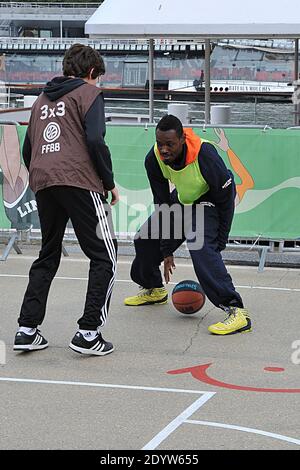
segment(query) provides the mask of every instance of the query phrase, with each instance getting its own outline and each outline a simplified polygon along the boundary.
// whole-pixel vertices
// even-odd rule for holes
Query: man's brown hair
[[[87,78],[91,70],[94,69],[90,78],[94,79],[101,75],[105,74],[105,67],[104,62],[99,52],[92,48],[92,47],[80,44],[74,44],[67,50],[64,56],[63,63],[63,72],[64,76],[71,76],[83,78]]]

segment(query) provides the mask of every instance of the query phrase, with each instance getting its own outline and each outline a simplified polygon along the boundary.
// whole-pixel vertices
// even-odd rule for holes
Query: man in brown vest
[[[111,205],[117,204],[119,197],[114,181],[110,152],[104,141],[105,131],[104,100],[100,89],[96,86],[99,76],[104,74],[105,68],[101,56],[93,48],[76,43],[66,52],[63,62],[63,77],[57,77],[47,84],[42,93],[34,104],[23,148],[23,156],[24,162],[29,171],[29,181],[31,189],[35,192],[42,234],[42,246],[39,256],[30,269],[28,286],[25,294],[18,322],[20,327],[15,336],[14,350],[23,351],[44,349],[49,345],[38,329],[44,319],[49,288],[60,264],[63,237],[68,220],[71,219],[76,236],[83,251],[90,260],[89,280],[84,310],[78,321],[79,328],[69,346],[76,352],[95,355],[105,355],[113,351],[113,344],[104,340],[99,329],[106,321],[115,277],[117,245],[110,220],[110,209],[106,202],[107,194],[111,194]]]

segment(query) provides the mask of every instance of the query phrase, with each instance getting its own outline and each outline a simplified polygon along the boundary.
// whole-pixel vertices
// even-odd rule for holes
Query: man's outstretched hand
[[[176,268],[173,255],[164,258],[164,277],[167,284],[168,284],[170,280],[170,276],[173,274],[173,270],[176,269]]]

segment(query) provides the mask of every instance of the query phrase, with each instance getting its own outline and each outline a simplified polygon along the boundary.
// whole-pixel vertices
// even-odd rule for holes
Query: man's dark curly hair
[[[164,132],[167,131],[171,130],[175,130],[178,138],[182,137],[184,133],[182,124],[180,120],[175,116],[174,115],[166,114],[161,119],[158,123],[155,130],[159,130]]]
[[[91,70],[94,69],[90,78],[94,79],[105,73],[105,67],[104,62],[99,52],[92,48],[92,47],[80,44],[74,44],[67,50],[64,56],[63,63],[63,72],[64,76],[71,76],[83,78],[87,78]]]

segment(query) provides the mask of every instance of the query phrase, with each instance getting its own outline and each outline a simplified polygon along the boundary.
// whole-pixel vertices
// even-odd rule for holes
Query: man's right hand
[[[167,284],[169,283],[170,279],[170,275],[173,274],[173,269],[177,269],[176,268],[173,255],[164,258],[164,277]]]
[[[113,206],[118,203],[119,199],[119,193],[117,188],[115,186],[112,190],[108,191],[107,192],[107,193],[111,193],[111,198],[110,205]]]

